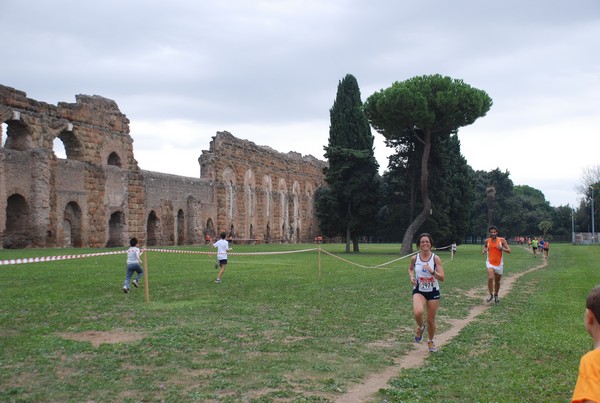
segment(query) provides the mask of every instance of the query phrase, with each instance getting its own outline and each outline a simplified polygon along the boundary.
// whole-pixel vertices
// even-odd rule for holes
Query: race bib
[[[433,291],[435,278],[431,277],[421,277],[418,279],[419,287],[419,291],[425,292],[429,292]]]

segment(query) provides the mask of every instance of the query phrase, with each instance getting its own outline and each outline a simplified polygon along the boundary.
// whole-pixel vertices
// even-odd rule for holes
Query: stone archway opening
[[[147,223],[147,246],[156,246],[161,245],[161,238],[160,221],[156,215],[155,211],[151,211],[148,216]]]
[[[108,165],[116,166],[118,167],[122,167],[121,159],[119,155],[115,152],[112,152],[108,157],[107,162]]]
[[[21,249],[31,246],[33,242],[32,238],[28,234],[28,223],[30,219],[29,214],[29,207],[27,202],[23,196],[19,194],[13,194],[7,199],[6,216],[6,226],[3,247],[6,249]]]
[[[185,219],[184,215],[183,210],[180,209],[178,212],[177,219],[177,245],[182,245],[184,244],[186,240],[185,235]]]
[[[63,247],[81,247],[83,243],[82,240],[82,213],[78,204],[74,202],[69,202],[65,208],[63,216],[63,232],[64,236]]]
[[[208,235],[214,238],[216,234],[215,231],[213,221],[211,218],[209,218],[206,224],[205,235]]]
[[[80,141],[72,130],[64,130],[54,139],[53,146],[53,150],[57,158],[78,160],[82,160],[84,155],[84,148]]]
[[[124,246],[123,234],[124,232],[124,217],[123,213],[119,211],[112,214],[109,220],[109,237],[106,246],[109,247],[117,247]]]

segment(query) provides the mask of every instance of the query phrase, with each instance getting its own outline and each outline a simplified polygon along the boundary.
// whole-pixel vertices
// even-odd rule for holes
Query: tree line
[[[328,237],[341,237],[346,243],[346,252],[359,252],[359,242],[402,242],[402,253],[410,253],[416,234],[430,232],[438,246],[477,240],[484,237],[490,224],[498,226],[503,236],[510,238],[518,236],[542,236],[548,239],[569,240],[572,232],[588,232],[591,219],[590,209],[592,188],[597,185],[594,197],[600,196],[600,170],[590,171],[580,190],[583,197],[577,209],[567,206],[552,207],[541,191],[527,185],[514,185],[508,172],[498,168],[491,171],[473,170],[461,153],[458,129],[470,124],[487,113],[492,105],[492,99],[483,91],[472,87],[462,81],[439,75],[421,76],[393,84],[388,88],[371,95],[363,105],[357,79],[348,73],[339,83],[336,97],[330,112],[329,144],[324,147],[329,166],[324,171],[327,186],[319,189],[316,195],[316,213],[320,221],[322,234]],[[379,166],[374,156],[372,127],[385,137],[385,145],[394,149],[383,176],[378,174]]]

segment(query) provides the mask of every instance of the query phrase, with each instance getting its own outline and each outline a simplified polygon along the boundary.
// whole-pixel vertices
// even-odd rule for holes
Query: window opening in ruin
[[[116,152],[113,152],[108,156],[107,163],[109,165],[120,167],[122,166],[120,157],[119,156]]]
[[[3,121],[0,125],[0,144],[3,148],[5,146],[7,129],[7,126]]]
[[[19,194],[13,194],[7,199],[6,216],[6,226],[3,247],[6,249],[19,249],[31,246],[32,242],[32,239],[28,237],[29,207],[24,197]]]
[[[119,211],[112,214],[109,221],[109,238],[107,242],[107,247],[119,247],[125,245],[123,238],[124,228],[124,217],[123,213]]]
[[[53,150],[57,158],[64,159],[72,159],[81,160],[83,159],[84,149],[80,142],[73,131],[64,130],[53,140]]]
[[[67,159],[67,156],[66,151],[62,140],[58,137],[54,139],[53,144],[53,150],[57,158],[62,159]]]

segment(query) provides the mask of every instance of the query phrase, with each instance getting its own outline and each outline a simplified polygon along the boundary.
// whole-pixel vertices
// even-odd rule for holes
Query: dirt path
[[[372,398],[375,393],[380,389],[386,387],[390,379],[397,376],[404,369],[415,368],[423,365],[429,353],[427,353],[422,345],[415,344],[414,348],[402,357],[396,360],[395,365],[389,367],[382,372],[375,374],[370,377],[363,383],[350,387],[348,392],[337,399],[336,403],[360,403]],[[482,304],[476,306],[471,309],[467,317],[463,319],[450,320],[451,328],[444,332],[436,335],[436,343],[438,347],[442,347],[456,336],[457,336],[462,329],[476,319],[476,317],[487,310],[491,305],[482,301]],[[510,292],[513,283],[523,275],[544,267],[547,265],[547,260],[542,259],[541,264],[526,271],[508,276],[504,277],[501,283],[503,294]],[[478,288],[467,291],[466,295],[470,297],[476,297],[481,296],[482,288]],[[487,289],[484,294],[487,296]]]

